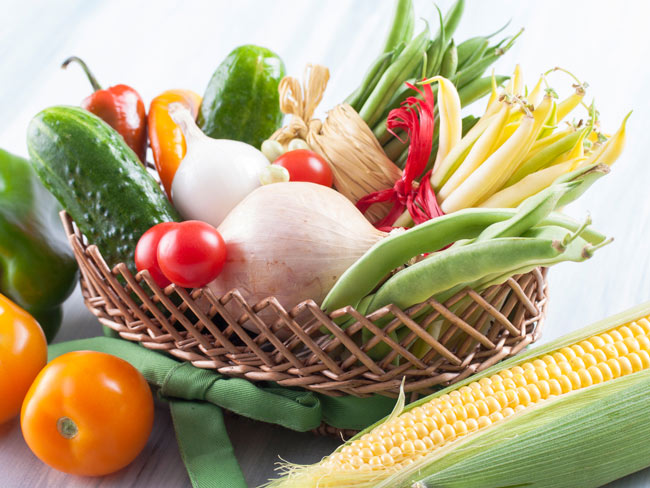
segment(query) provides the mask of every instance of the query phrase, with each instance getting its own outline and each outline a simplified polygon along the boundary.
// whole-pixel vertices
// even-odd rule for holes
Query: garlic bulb
[[[182,129],[187,145],[187,152],[174,177],[172,184],[172,201],[185,220],[200,220],[217,227],[229,212],[247,195],[260,185],[260,174],[270,163],[259,150],[243,142],[223,139],[212,139],[205,135],[196,125],[189,111],[182,104],[171,104],[169,111],[171,117]]]

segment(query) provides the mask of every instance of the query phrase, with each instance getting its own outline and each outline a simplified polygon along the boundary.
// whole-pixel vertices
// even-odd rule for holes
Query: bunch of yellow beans
[[[530,92],[524,86],[521,68],[518,66],[502,93],[498,93],[495,81],[485,113],[463,138],[459,96],[452,82],[440,76],[432,78],[424,83],[438,83],[439,145],[431,178],[431,182],[443,211],[447,213],[470,207],[515,207],[525,199],[547,187],[562,174],[598,163],[612,165],[623,151],[627,116],[616,133],[609,138],[599,130],[598,114],[593,105],[585,106],[584,101],[587,85],[574,78],[574,93],[562,101],[556,101],[557,94],[547,83],[547,73],[541,77]],[[586,110],[587,118],[568,122],[566,118],[582,105]]]

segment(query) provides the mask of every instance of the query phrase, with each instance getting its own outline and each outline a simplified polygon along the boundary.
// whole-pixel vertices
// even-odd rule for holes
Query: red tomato
[[[331,169],[328,163],[319,155],[312,151],[304,149],[299,149],[284,153],[275,160],[273,164],[276,164],[286,168],[290,176],[290,181],[297,181],[310,182],[326,186],[331,187],[333,183],[333,177]]]
[[[135,262],[137,271],[148,270],[152,278],[162,289],[172,282],[163,274],[158,264],[157,251],[159,242],[163,235],[177,224],[176,222],[165,222],[156,225],[151,228],[142,235],[137,244],[135,251]]]
[[[165,233],[158,245],[157,257],[160,268],[166,277],[176,284],[186,288],[194,288],[203,286],[214,280],[221,271],[226,259],[226,245],[221,235],[213,226],[201,221],[186,221],[176,225]]]

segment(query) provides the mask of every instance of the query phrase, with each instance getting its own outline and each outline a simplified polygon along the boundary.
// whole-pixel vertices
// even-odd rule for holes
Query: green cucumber
[[[278,86],[285,73],[284,63],[276,54],[265,48],[252,45],[245,45],[234,49],[219,66],[213,75],[206,89],[198,115],[197,124],[205,134],[212,138],[238,140],[249,144],[259,149],[263,141],[269,138],[281,125],[283,116],[279,104]]]
[[[167,221],[179,221],[180,217],[172,206],[155,180],[140,163],[138,158],[116,131],[99,118],[87,111],[77,107],[55,106],[42,111],[33,118],[28,127],[27,144],[33,167],[45,186],[56,198],[72,218],[91,244],[96,244],[110,267],[124,261],[133,271],[135,246],[141,235],[155,224]]]

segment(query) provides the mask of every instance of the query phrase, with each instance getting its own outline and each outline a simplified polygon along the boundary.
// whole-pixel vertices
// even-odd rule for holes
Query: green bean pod
[[[578,180],[582,183],[565,194],[558,202],[558,206],[562,207],[570,203],[578,198],[596,181],[610,172],[610,166],[602,163],[595,163],[585,167],[579,168],[558,178],[553,184],[556,184]]]
[[[482,76],[491,65],[505,53],[499,49],[494,49],[491,53],[472,64],[467,66],[457,73],[455,80],[455,85],[461,88],[463,87],[475,79]]]
[[[397,0],[393,17],[393,21],[384,44],[383,53],[387,53],[393,51],[398,44],[410,41],[413,34],[414,26],[415,22],[414,11],[412,0]]]
[[[359,115],[369,126],[373,126],[379,119],[386,105],[393,95],[395,91],[412,73],[422,61],[422,54],[428,38],[428,29],[424,29],[418,36],[411,40],[393,63],[388,68],[384,73],[364,104],[359,111]]]
[[[531,262],[521,266],[516,261],[510,266],[496,273],[490,274],[472,282],[462,283],[439,294],[435,297],[437,301],[444,302],[467,287],[481,293],[490,286],[502,284],[509,278],[513,276],[527,273],[541,266],[548,267],[567,261],[576,262],[581,262],[591,258],[596,250],[612,242],[612,239],[604,239],[600,244],[594,244],[584,239],[582,234],[583,224],[572,234],[567,234],[565,228],[552,225],[545,225],[534,228],[521,237],[526,238],[543,238],[556,240],[561,247],[561,240],[569,239],[563,252],[554,258],[542,261]],[[426,308],[417,315],[421,316],[427,313]]]
[[[464,0],[457,0],[448,11],[443,19],[442,15],[439,9],[438,11],[440,27],[438,32],[427,51],[427,57],[430,61],[428,65],[426,76],[428,78],[439,74],[444,54],[446,52],[449,42],[457,28],[463,13],[465,4]]]
[[[494,32],[485,36],[479,36],[468,39],[458,46],[459,64],[459,69],[461,69],[467,65],[471,64],[482,57],[488,48],[490,39],[504,30],[510,24],[511,20],[510,20],[504,24],[504,25]]]
[[[515,215],[510,219],[490,225],[475,239],[478,242],[500,237],[514,237],[519,236],[530,229],[535,226],[554,211],[562,197],[581,184],[580,180],[560,183],[551,185],[537,194],[530,197],[523,201],[516,209]]]
[[[458,61],[458,65],[461,69],[482,56],[489,46],[489,40],[483,36],[478,36],[466,40],[457,46]],[[478,52],[478,58],[474,59]]]
[[[436,300],[443,303],[466,288],[470,288],[480,293],[494,285],[500,285],[513,276],[527,273],[540,266],[549,267],[564,261],[580,262],[592,257],[596,250],[612,242],[612,239],[604,240],[598,244],[594,244],[581,237],[588,224],[588,220],[571,234],[567,234],[566,228],[552,225],[536,227],[526,232],[522,237],[527,237],[552,239],[559,243],[560,247],[564,246],[565,250],[556,257],[549,260],[527,263],[521,267],[518,262],[513,262],[512,266],[499,272],[485,276],[474,281],[459,284],[435,296]],[[419,351],[419,357],[423,356],[431,347],[418,338],[411,347],[413,351]],[[412,319],[416,320],[427,314],[433,309],[429,306],[423,307]],[[386,349],[372,348],[379,353],[387,353]],[[369,310],[369,304],[365,306],[365,310]],[[381,325],[385,325],[386,321],[382,320]],[[363,301],[368,302],[367,296]]]
[[[459,97],[461,102],[461,106],[464,107],[483,97],[492,91],[492,76],[485,76],[487,77],[477,78],[466,84],[458,90]],[[504,82],[510,78],[509,76],[499,75],[495,75],[495,79],[497,86],[501,86]]]
[[[428,78],[438,73],[444,52],[445,34],[445,29],[444,20],[441,12],[437,5],[435,5],[438,15],[439,27],[439,31],[435,38],[430,43],[427,49],[426,53],[428,61],[426,77]]]
[[[439,252],[414,265],[400,271],[385,282],[375,294],[365,313],[370,313],[386,305],[393,304],[403,309],[424,301],[431,297],[462,284],[472,282],[492,274],[496,274],[512,268],[520,268],[528,265],[535,266],[558,258],[565,250],[557,240],[538,238],[507,237],[473,243]]]
[[[358,111],[365,101],[384,72],[390,64],[391,58],[394,52],[389,52],[385,53],[382,53],[372,64],[364,76],[361,83],[355,92],[354,92],[343,101],[348,104]]]
[[[348,305],[357,306],[360,300],[367,295],[393,270],[405,264],[413,257],[429,252],[433,252],[462,239],[474,239],[490,225],[507,220],[516,215],[516,209],[485,209],[474,208],[466,209],[433,219],[401,233],[388,236],[374,245],[342,275],[329,292],[322,304],[322,309],[329,313]],[[540,222],[559,226],[574,231],[581,226],[575,221],[559,213],[552,213]],[[586,228],[582,236],[588,241],[594,243],[602,242],[606,237],[591,228]]]
[[[383,148],[386,155],[392,162],[398,160],[401,155],[404,151],[408,149],[409,143],[406,138],[404,143],[399,139],[397,137],[393,137]]]
[[[456,45],[452,39],[443,57],[441,66],[440,71],[440,75],[448,79],[452,79],[456,73],[457,68],[458,64],[458,57]]]
[[[472,64],[468,65],[458,72],[456,79],[456,86],[461,88],[478,77],[482,76],[489,66],[491,65],[511,48],[517,38],[523,32],[523,28],[503,46],[500,46],[488,49],[488,54],[479,59]]]
[[[516,170],[503,187],[508,187],[518,182],[526,176],[542,169],[550,165],[560,155],[572,149],[587,128],[570,133],[536,153],[533,157],[523,162],[521,166]]]

